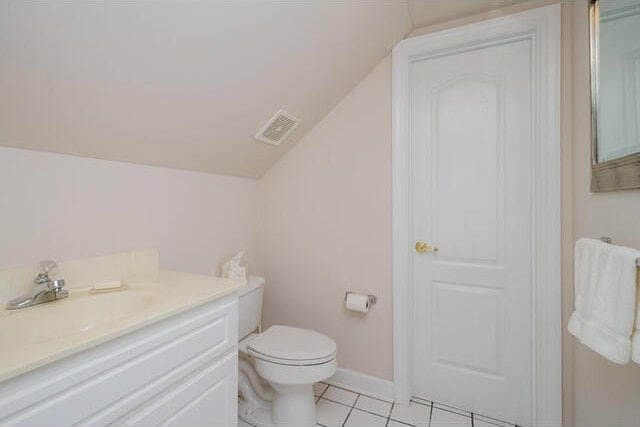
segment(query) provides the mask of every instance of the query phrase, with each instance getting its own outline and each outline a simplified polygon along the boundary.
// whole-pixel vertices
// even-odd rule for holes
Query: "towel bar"
[[[612,244],[612,239],[609,237],[600,237],[600,240],[605,243],[610,244]],[[639,257],[636,261],[636,264],[639,268],[640,266],[640,259]]]

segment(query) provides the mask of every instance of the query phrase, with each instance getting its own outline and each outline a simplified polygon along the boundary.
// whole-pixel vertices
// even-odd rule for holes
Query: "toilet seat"
[[[256,359],[280,365],[301,366],[309,366],[327,363],[335,359],[337,350],[335,342],[328,337],[317,332],[305,329],[275,325],[258,335],[247,344],[247,352]]]

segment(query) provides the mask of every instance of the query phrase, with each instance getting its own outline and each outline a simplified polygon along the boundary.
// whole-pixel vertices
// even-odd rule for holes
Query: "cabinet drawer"
[[[4,426],[23,425],[48,427],[81,423],[96,425],[104,424],[143,403],[179,381],[181,376],[187,375],[237,346],[237,300],[231,299],[223,302],[209,303],[156,323],[93,348],[21,376],[0,385],[0,423]]]
[[[116,425],[139,426],[174,426],[178,427],[219,426],[229,427],[235,425],[237,421],[237,352],[234,351],[228,355],[183,379],[180,383],[148,404],[141,407],[133,414],[115,422]]]

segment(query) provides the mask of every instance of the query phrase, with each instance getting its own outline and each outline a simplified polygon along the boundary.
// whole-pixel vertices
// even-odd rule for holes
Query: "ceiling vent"
[[[281,144],[293,131],[301,122],[301,120],[283,110],[279,110],[265,125],[255,136],[256,139],[263,142],[277,146]]]

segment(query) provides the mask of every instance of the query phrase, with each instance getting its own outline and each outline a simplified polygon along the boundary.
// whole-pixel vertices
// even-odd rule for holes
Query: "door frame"
[[[441,56],[512,41],[530,40],[532,48],[532,135],[533,206],[532,219],[532,269],[533,273],[532,310],[534,317],[532,324],[532,425],[560,426],[562,417],[561,342],[561,322],[560,147],[560,80],[561,72],[560,43],[560,4],[556,4],[403,40],[393,49],[392,106],[392,150],[393,322],[394,396],[397,403],[407,403],[412,395],[412,315],[411,311],[412,283],[411,176],[410,127],[410,66],[412,62],[431,56]]]

